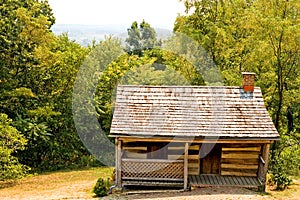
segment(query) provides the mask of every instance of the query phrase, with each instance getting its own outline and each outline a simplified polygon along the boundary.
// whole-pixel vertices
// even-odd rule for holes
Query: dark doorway
[[[167,143],[150,143],[147,149],[148,149],[148,154],[147,158],[150,159],[168,159],[168,148]]]
[[[200,154],[200,173],[203,174],[220,174],[220,167],[221,153],[221,149],[222,149],[220,144],[213,144],[207,143],[209,144],[203,144],[201,145]]]

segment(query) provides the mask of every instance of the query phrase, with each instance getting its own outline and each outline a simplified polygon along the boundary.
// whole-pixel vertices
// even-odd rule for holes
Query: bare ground
[[[221,187],[215,187],[211,188],[195,188],[187,192],[177,191],[157,192],[140,194],[118,195],[114,195],[102,198],[103,200],[118,199],[123,200],[127,199],[142,200],[199,200],[197,199],[214,200],[222,199],[231,200],[258,200],[269,199],[267,200],[275,199],[268,196],[263,195],[251,190],[243,188]]]
[[[115,199],[126,200],[165,200],[195,200],[199,199],[216,200],[220,199],[229,200],[275,200],[273,199],[282,200],[300,200],[300,179],[296,180],[294,184],[287,190],[282,192],[278,192],[267,190],[267,193],[262,194],[245,188],[224,187],[202,188],[193,188],[192,191],[185,192],[179,191],[149,191],[141,190],[137,192],[135,191],[127,191],[121,194],[116,193],[102,198],[95,198],[92,193],[92,189],[98,177],[105,177],[112,172],[112,169],[96,169],[81,171],[49,174],[30,177],[23,180],[16,184],[9,185],[0,187],[0,200],[47,200],[70,199],[90,199],[96,199],[111,200]]]

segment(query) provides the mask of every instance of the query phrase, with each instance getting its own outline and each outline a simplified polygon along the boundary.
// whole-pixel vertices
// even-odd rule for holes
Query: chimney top
[[[255,74],[256,73],[250,72],[242,72],[243,78],[242,85],[244,92],[253,92],[254,90]]]

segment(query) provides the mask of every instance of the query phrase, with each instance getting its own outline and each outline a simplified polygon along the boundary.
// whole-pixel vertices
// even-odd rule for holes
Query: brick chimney
[[[242,87],[244,91],[245,92],[253,92],[254,90],[255,74],[256,73],[248,72],[244,72],[242,73],[243,77],[242,83]]]

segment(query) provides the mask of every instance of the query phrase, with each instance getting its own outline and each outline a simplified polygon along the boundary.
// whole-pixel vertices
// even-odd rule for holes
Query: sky
[[[163,28],[172,29],[178,13],[184,14],[184,4],[178,0],[48,0],[56,18],[56,24],[72,24],[95,25],[130,25],[134,21],[141,22],[143,19],[155,28]]]

